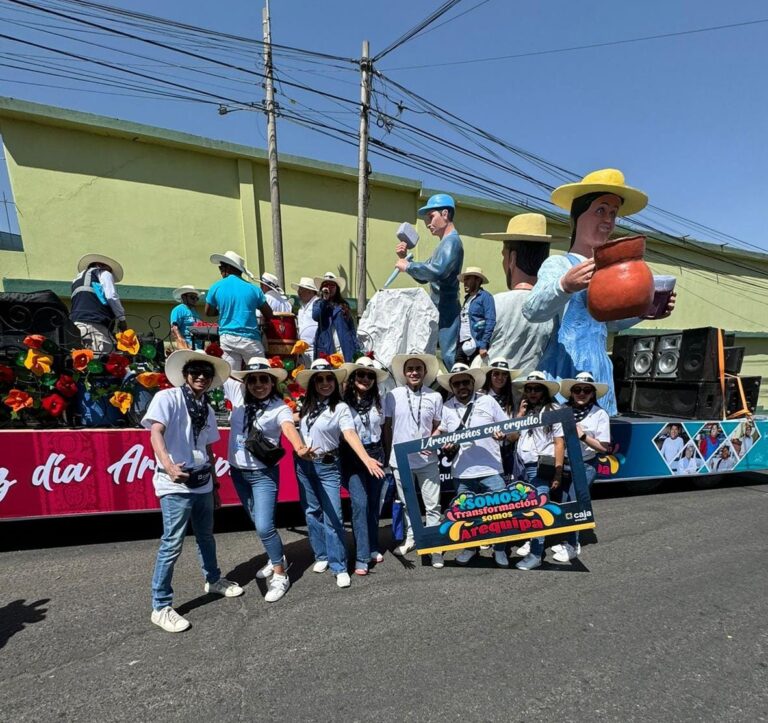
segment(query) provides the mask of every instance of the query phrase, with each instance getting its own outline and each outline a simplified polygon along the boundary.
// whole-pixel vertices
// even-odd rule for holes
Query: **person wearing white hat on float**
[[[536,323],[528,321],[522,314],[522,308],[536,282],[539,269],[548,256],[552,239],[547,233],[547,224],[545,216],[539,213],[520,213],[510,219],[505,232],[481,233],[482,237],[503,242],[502,253],[502,265],[508,290],[494,295],[497,321],[490,345],[489,357],[502,357],[507,359],[511,367],[518,369],[535,369],[554,328],[552,319]]]
[[[478,368],[469,368],[465,363],[456,362],[448,374],[442,374],[437,377],[438,384],[453,394],[444,404],[439,429],[440,433],[449,433],[469,428],[508,421],[509,418],[492,396],[477,393],[485,380],[485,371]],[[452,456],[452,473],[456,489],[456,495],[490,493],[504,490],[506,486],[504,479],[500,444],[507,436],[500,432],[494,436],[460,444],[446,445],[443,451]],[[506,543],[494,544],[494,560],[499,567],[509,567],[509,561],[505,551]],[[467,548],[458,553],[455,561],[460,565],[467,565],[478,552],[477,548]]]
[[[299,301],[297,312],[298,335],[300,340],[308,344],[308,348],[301,360],[304,366],[309,366],[314,356],[314,344],[318,326],[318,322],[313,317],[313,310],[314,302],[318,300],[318,290],[312,277],[301,277],[299,281],[291,283],[292,288],[296,290]]]
[[[613,382],[613,368],[607,350],[608,331],[619,331],[641,322],[639,317],[605,323],[595,320],[587,310],[587,291],[595,270],[594,252],[610,240],[618,218],[640,212],[649,203],[646,194],[626,184],[623,173],[615,169],[602,169],[588,174],[581,181],[560,186],[552,192],[552,203],[570,212],[572,232],[569,252],[564,255],[551,256],[542,264],[536,284],[523,307],[524,318],[534,322],[553,320],[554,329],[537,367],[553,379],[573,378],[579,371],[589,370],[597,381],[608,385],[608,391],[601,403],[610,416],[618,414]],[[673,292],[665,316],[673,311],[676,296]]]
[[[463,283],[465,298],[460,311],[460,322],[457,348],[455,357],[457,361],[468,364],[479,355],[484,359],[488,359],[488,350],[493,332],[496,325],[496,314],[494,300],[490,293],[482,288],[482,284],[487,284],[488,280],[480,267],[467,267],[465,271],[457,278]]]
[[[73,281],[71,287],[71,305],[70,318],[80,331],[84,346],[93,350],[97,355],[108,354],[114,349],[115,341],[110,328],[115,319],[119,330],[123,331],[127,329],[125,312],[115,287],[123,278],[123,269],[120,263],[109,257],[99,254],[86,254],[79,259],[77,267],[78,275]]]
[[[207,293],[205,312],[207,316],[218,316],[220,345],[226,359],[235,371],[240,370],[248,359],[254,357],[264,357],[265,349],[257,316],[259,310],[267,323],[272,317],[272,311],[262,290],[257,286],[249,283],[243,278],[244,274],[253,280],[253,274],[246,268],[244,259],[233,251],[227,251],[223,254],[213,254],[210,258],[211,263],[218,265],[222,279],[211,286]]]
[[[597,382],[589,371],[578,373],[575,378],[562,380],[560,386],[560,394],[567,399],[566,405],[572,409],[583,458],[575,463],[583,462],[587,484],[590,488],[597,476],[597,455],[610,452],[610,419],[608,413],[598,404],[598,399],[605,397],[608,391],[608,385]],[[579,531],[569,533],[565,542],[551,547],[557,562],[568,562],[580,554]],[[564,491],[563,502],[576,500],[575,491],[572,483],[569,488]],[[573,466],[574,462],[568,459],[569,464]],[[680,443],[678,452],[683,448]]]
[[[560,487],[565,453],[564,433],[560,422],[553,425],[534,427],[509,435],[516,443],[516,455],[527,482],[534,486],[538,494],[547,493]],[[519,412],[520,417],[556,409],[558,405],[554,403],[554,398],[560,389],[560,383],[548,380],[542,371],[533,371],[512,381],[513,386],[524,393]],[[540,537],[527,542],[518,548],[517,555],[524,558],[515,565],[520,570],[531,570],[541,565],[544,549],[544,538]],[[539,476],[539,462],[542,457],[554,457],[554,475],[550,481]]]
[[[285,295],[282,288],[280,287],[279,280],[275,275],[268,272],[263,272],[260,278],[260,286],[266,297],[268,303],[274,312],[279,313],[291,313],[292,307],[290,300]]]
[[[405,541],[393,551],[402,557],[414,548],[415,543],[409,514],[419,514],[419,509],[409,512],[395,456],[394,445],[402,442],[429,437],[436,432],[441,422],[443,403],[441,395],[428,387],[435,381],[439,370],[439,362],[435,356],[427,354],[409,353],[395,355],[390,363],[391,374],[399,386],[385,395],[384,406],[385,423],[383,433],[385,453],[395,479],[398,496],[404,507]],[[441,490],[438,455],[432,451],[427,450],[412,454],[408,458],[415,487],[420,489],[426,510],[426,525],[431,526],[439,524],[441,517],[440,494]],[[439,569],[444,567],[443,554],[434,552],[431,557],[432,566]]]
[[[190,330],[194,323],[200,320],[200,315],[195,307],[204,292],[191,285],[186,285],[176,288],[173,292],[173,298],[179,302],[171,311],[170,318],[171,332],[179,348],[187,348],[192,349],[201,348],[202,344],[193,337]]]
[[[517,377],[523,371],[519,369],[513,369],[506,358],[496,357],[491,360],[488,367],[482,369],[485,374],[485,381],[480,391],[492,397],[499,405],[509,418],[515,416],[517,407],[512,385],[512,379]],[[502,442],[501,453],[504,475],[509,476],[513,471],[513,465],[514,445],[506,439]]]
[[[300,487],[300,501],[306,517],[310,544],[315,555],[314,572],[321,573],[330,568],[339,588],[350,587],[341,502],[340,443],[343,438],[369,473],[376,478],[384,478],[380,462],[369,455],[358,436],[354,420],[347,404],[342,401],[341,386],[347,375],[347,369],[335,368],[325,359],[316,359],[310,369],[301,370],[296,376],[297,383],[306,389],[306,397],[300,413],[299,430],[305,446],[296,452],[296,472]]]
[[[345,279],[338,277],[331,272],[327,272],[321,277],[313,279],[320,292],[320,298],[313,303],[312,317],[318,324],[314,347],[314,355],[341,353],[346,362],[351,362],[359,350],[359,345],[355,325],[349,305],[342,295],[346,285]]]
[[[216,545],[213,533],[213,510],[221,505],[212,446],[219,438],[215,415],[208,402],[207,391],[221,387],[230,374],[230,366],[225,360],[192,350],[179,350],[168,356],[164,372],[174,388],[159,391],[152,399],[141,424],[150,431],[150,439],[156,461],[153,482],[155,493],[159,498],[163,524],[163,533],[156,560],[152,583],[152,622],[168,632],[181,632],[189,627],[189,622],[172,608],[173,590],[171,584],[175,564],[181,552],[188,523],[192,522],[201,565],[206,580],[204,591],[234,598],[244,593],[241,587],[221,576],[216,554]]]
[[[268,563],[255,574],[259,579],[268,579],[268,589],[264,599],[268,602],[275,602],[283,597],[290,586],[282,542],[275,526],[275,515],[279,478],[279,463],[269,466],[253,455],[245,445],[253,430],[258,430],[269,443],[280,446],[283,434],[298,453],[304,445],[294,425],[292,411],[284,402],[277,386],[287,378],[287,371],[280,367],[272,367],[266,358],[249,358],[245,370],[232,372],[232,378],[224,383],[225,396],[232,406],[228,454],[232,481],[243,505],[253,522],[257,533],[268,555]]]

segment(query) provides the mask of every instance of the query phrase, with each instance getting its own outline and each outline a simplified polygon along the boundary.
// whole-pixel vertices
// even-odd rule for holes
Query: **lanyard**
[[[409,410],[411,417],[419,430],[421,426],[421,414],[423,397],[423,393],[419,393],[419,400],[417,412],[414,416],[414,412],[411,400],[411,392],[410,388],[406,387],[407,397]]]

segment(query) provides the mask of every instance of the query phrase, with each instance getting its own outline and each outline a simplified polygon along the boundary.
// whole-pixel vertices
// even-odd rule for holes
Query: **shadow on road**
[[[22,599],[16,600],[0,608],[0,650],[4,647],[10,638],[21,631],[27,626],[44,620],[48,609],[40,607],[49,603],[51,599],[47,598],[29,603]]]

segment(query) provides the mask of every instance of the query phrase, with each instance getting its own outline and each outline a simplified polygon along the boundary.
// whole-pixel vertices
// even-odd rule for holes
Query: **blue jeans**
[[[550,493],[550,487],[548,483],[538,479],[537,475],[538,463],[528,463],[524,465],[527,481],[535,487],[537,494]],[[544,549],[545,537],[532,538],[530,553],[540,558],[542,557]]]
[[[371,554],[380,552],[378,537],[380,496],[383,481],[371,475],[355,455],[353,460],[348,454],[342,460],[342,475],[341,482],[350,495],[352,514],[352,527],[355,540],[356,554],[355,569],[367,570]],[[371,456],[383,462],[383,451],[380,446],[367,449]]]
[[[173,591],[171,584],[175,563],[181,553],[187,525],[191,519],[197,545],[198,557],[207,583],[215,583],[221,576],[217,561],[215,540],[213,534],[213,493],[197,494],[193,493],[165,494],[159,498],[163,523],[163,533],[157,555],[152,582],[152,603],[154,611],[172,605]]]
[[[340,492],[340,471],[337,463],[325,464],[321,462],[296,459],[296,471],[299,483],[300,502],[306,518],[310,544],[317,561],[327,560],[331,571],[336,574],[347,571],[347,564]]]
[[[506,485],[500,474],[495,474],[490,476],[478,478],[454,478],[454,483],[457,487],[456,494],[466,493],[477,494],[500,491],[504,490]],[[505,551],[506,547],[506,543],[494,544],[493,551]]]
[[[596,457],[592,459],[584,462],[585,473],[588,489],[590,489],[597,475],[596,461]],[[575,501],[576,497],[575,488],[572,482],[568,490],[563,495],[562,502],[568,502]],[[567,534],[567,541],[574,547],[579,543],[579,531],[574,531]]]
[[[276,465],[270,468],[260,469],[243,469],[231,467],[230,472],[236,491],[243,505],[253,522],[271,563],[275,565],[281,565],[283,557],[283,547],[281,539],[275,527],[275,509],[277,497],[277,485],[280,468]]]

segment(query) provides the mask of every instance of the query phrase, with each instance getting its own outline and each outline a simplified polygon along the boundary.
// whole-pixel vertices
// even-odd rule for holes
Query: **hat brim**
[[[100,254],[86,254],[79,259],[77,269],[80,272],[85,271],[92,263],[103,263],[111,268],[115,283],[118,283],[123,280],[124,272],[122,265],[114,259]]]
[[[340,385],[347,378],[347,370],[340,367],[339,368],[327,369],[307,369],[303,370],[297,374],[295,380],[302,388],[306,389],[308,388],[308,384],[314,375],[320,373],[333,373]]]
[[[527,384],[540,385],[548,389],[552,397],[560,391],[560,385],[557,381],[548,380],[530,379],[523,377],[519,377],[511,382],[514,388],[521,389]]]
[[[484,274],[473,272],[465,273],[459,274],[458,279],[462,283],[466,277],[473,276],[480,278],[482,283],[486,284],[490,283],[488,278]]]
[[[201,351],[189,350],[177,350],[168,357],[165,364],[165,374],[171,384],[176,387],[181,387],[185,382],[182,372],[184,365],[190,361],[208,362],[214,366],[215,374],[209,389],[214,389],[222,386],[231,373],[231,366],[226,360],[205,353]]]
[[[339,288],[339,292],[343,294],[346,287],[346,280],[342,278],[338,277],[332,279],[328,279],[321,277],[314,277],[314,281],[316,286],[316,290],[319,292],[321,288],[323,282],[331,282],[336,284]]]
[[[189,294],[195,294],[201,299],[205,296],[205,291],[194,288],[189,288],[179,287],[172,292],[173,298],[180,303],[182,303],[182,296]]]
[[[278,383],[286,380],[288,376],[288,372],[286,369],[277,367],[269,367],[271,368],[259,369],[254,369],[235,371],[231,372],[230,376],[242,382],[244,382],[247,376],[251,374],[257,374],[264,373],[274,377]]]
[[[299,283],[291,283],[290,285],[293,289],[298,290],[302,288],[312,291],[316,293],[318,292],[318,288],[315,286],[311,286]]]
[[[566,398],[570,397],[572,385],[591,385],[595,390],[595,394],[596,398],[600,398],[604,396],[608,393],[609,387],[607,384],[574,379],[563,379],[560,383],[560,394]]]
[[[552,203],[570,213],[572,205],[575,199],[588,194],[597,193],[612,194],[620,197],[623,201],[616,214],[621,217],[631,215],[640,211],[648,204],[648,196],[640,190],[624,185],[592,183],[571,183],[556,188],[551,195]]]
[[[514,240],[526,241],[533,242],[550,243],[554,240],[559,240],[558,237],[553,237],[549,235],[510,234],[503,232],[499,233],[481,233],[481,237],[499,241]]]
[[[415,359],[422,361],[426,368],[426,373],[423,382],[424,386],[430,386],[436,379],[440,369],[439,362],[435,356],[427,354],[398,354],[393,357],[390,366],[392,376],[398,385],[407,385],[407,380],[403,372],[403,367],[408,360]]]
[[[450,383],[452,378],[464,375],[468,375],[472,377],[475,383],[474,388],[476,391],[480,389],[485,382],[485,372],[483,369],[475,368],[471,368],[461,371],[441,374],[437,376],[437,381],[440,386],[448,391],[452,391]]]
[[[253,273],[243,265],[236,262],[232,259],[222,254],[212,254],[210,257],[210,262],[215,265],[225,264],[237,269],[248,276],[252,279],[256,279]]]
[[[355,363],[343,363],[340,368],[345,369],[348,373],[347,379],[357,370],[373,371],[376,375],[376,379],[378,383],[382,383],[384,381],[390,376],[388,371],[384,369],[380,369],[376,367]]]

